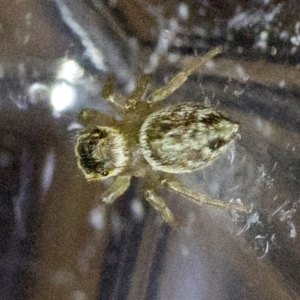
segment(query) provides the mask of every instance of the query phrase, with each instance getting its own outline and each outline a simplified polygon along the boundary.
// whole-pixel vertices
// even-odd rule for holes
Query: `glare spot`
[[[76,122],[72,122],[68,127],[68,131],[71,131],[76,130],[76,131],[80,129],[83,129],[83,126],[80,124]]]
[[[101,206],[97,206],[99,207],[92,209],[89,215],[89,223],[94,229],[98,229],[98,230],[103,228],[104,226],[104,214],[103,210]]]
[[[25,16],[26,25],[29,26],[33,25],[32,24],[32,13],[30,12],[28,12]]]
[[[144,214],[145,214],[143,206],[140,200],[136,199],[135,199],[132,201],[130,206],[135,218],[139,221],[140,221],[144,218]]]
[[[279,83],[280,84],[278,84],[280,88],[284,88],[286,84],[285,82],[286,81],[282,79]]]
[[[290,41],[293,45],[298,46],[300,45],[300,22],[297,22],[295,25],[295,36],[292,36],[290,39]]]
[[[288,222],[288,224],[290,227],[290,238],[292,239],[296,238],[297,234],[296,227],[293,222]]]
[[[277,54],[277,48],[274,46],[272,46],[271,49],[271,55],[273,55],[273,56]]]
[[[59,82],[52,87],[51,96],[50,95],[51,101],[51,103],[55,111],[59,112],[64,110],[68,107],[74,102],[75,98],[75,92],[73,87],[68,84],[64,82]]]
[[[186,257],[187,256],[189,256],[190,252],[187,246],[183,244],[181,245],[180,246],[181,250],[181,254]]]
[[[292,37],[291,36],[290,41],[293,45],[298,46],[300,45],[300,36],[298,35]]]
[[[187,20],[189,16],[189,10],[187,4],[183,3],[180,3],[178,6],[177,13],[178,11],[178,16],[183,20]]]
[[[61,64],[60,69],[58,72],[57,79],[66,81],[72,83],[77,80],[81,78],[84,74],[84,72],[83,70],[76,61],[72,60],[66,60]]]
[[[30,34],[26,34],[23,39],[23,45],[29,44],[28,43],[30,39]]]
[[[259,235],[257,235],[252,243],[251,247],[250,249],[257,254],[258,258],[257,256],[258,259],[264,259],[267,254],[269,250],[269,242],[266,238],[266,237]]]
[[[173,63],[177,63],[179,61],[180,57],[178,54],[170,53],[170,55],[169,53],[167,57],[168,61],[168,62]]]
[[[289,35],[288,31],[284,31],[284,30],[280,32],[279,37],[280,39],[286,41],[288,39]]]
[[[261,118],[256,118],[255,123],[257,130],[259,130],[264,136],[265,137],[270,137],[270,136],[272,133],[272,129],[268,123],[263,121]]]
[[[41,186],[44,194],[48,191],[51,185],[53,178],[54,171],[55,167],[55,154],[53,150],[46,155],[46,157],[45,162],[43,167],[41,179]]]
[[[244,92],[243,90],[237,91],[239,90],[235,90],[232,94],[236,97],[240,97]]]
[[[268,47],[267,46],[269,35],[270,34],[266,31],[262,31],[259,36],[259,39],[255,45],[259,48],[264,50]]]
[[[36,104],[39,102],[45,101],[49,99],[49,96],[50,90],[48,86],[44,84],[36,82],[37,83],[34,83],[29,87],[28,92],[30,100],[31,103]]]

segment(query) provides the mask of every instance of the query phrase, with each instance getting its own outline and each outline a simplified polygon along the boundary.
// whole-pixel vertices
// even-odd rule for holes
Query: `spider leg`
[[[101,126],[105,125],[106,126],[112,126],[116,123],[115,119],[104,113],[98,110],[86,108],[85,108],[80,111],[80,112],[78,116],[78,121],[83,125],[86,127],[89,126],[94,126],[96,125]]]
[[[111,104],[113,105],[113,107],[120,111],[123,111],[124,109],[125,102],[125,98],[120,94],[114,92],[115,82],[115,76],[111,74],[108,76],[106,81],[102,88],[101,96]]]
[[[171,94],[177,89],[187,80],[188,76],[192,74],[194,72],[202,65],[208,61],[212,60],[211,59],[222,51],[221,47],[216,47],[208,52],[203,56],[194,58],[191,63],[186,66],[183,70],[178,73],[164,86],[158,89],[151,94],[147,97],[147,102],[149,103],[153,103],[158,102],[163,100]]]
[[[218,199],[215,199],[208,196],[199,192],[191,190],[177,182],[164,180],[164,184],[166,185],[168,189],[183,196],[187,199],[199,205],[205,204],[210,205],[217,206],[222,208],[235,210],[239,212],[245,213],[249,213],[251,211],[248,207],[237,204],[224,202]]]
[[[127,190],[130,185],[131,176],[118,176],[115,180],[109,187],[102,195],[102,201],[106,203],[107,204],[111,204]]]
[[[148,84],[151,77],[149,74],[142,74],[142,75],[138,77],[135,90],[128,96],[127,103],[128,105],[132,105],[132,101],[136,103],[142,99],[143,95],[144,95]]]
[[[167,222],[168,223],[174,223],[174,217],[172,212],[171,212],[163,198],[160,197],[155,194],[152,189],[147,189],[144,194],[146,199],[151,206],[156,210],[161,213],[163,220]]]

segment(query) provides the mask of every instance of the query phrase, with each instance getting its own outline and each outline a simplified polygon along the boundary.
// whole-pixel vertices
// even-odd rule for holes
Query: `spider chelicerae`
[[[157,195],[158,189],[164,187],[198,204],[208,204],[244,212],[248,211],[246,207],[238,204],[226,203],[189,189],[173,179],[174,174],[189,173],[196,171],[210,164],[226,150],[228,146],[237,134],[239,126],[220,113],[197,103],[187,103],[164,107],[161,102],[180,87],[195,70],[221,52],[221,47],[216,47],[201,57],[196,57],[183,70],[178,73],[164,86],[147,95],[146,89],[149,78],[148,74],[139,77],[134,91],[127,98],[114,92],[114,79],[110,75],[102,90],[102,95],[117,112],[121,120],[112,117],[97,110],[86,108],[79,113],[79,121],[86,129],[78,133],[75,149],[79,167],[83,172],[87,180],[101,180],[111,177],[115,177],[114,181],[102,195],[102,199],[106,204],[111,204],[128,189],[132,177],[145,177],[144,197],[155,210],[159,211],[166,222],[173,223],[175,218],[163,198]]]

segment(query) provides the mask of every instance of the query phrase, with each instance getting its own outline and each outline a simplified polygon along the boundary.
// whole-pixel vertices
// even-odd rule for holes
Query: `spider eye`
[[[92,130],[90,135],[92,135],[90,136],[97,140],[105,138],[107,136],[107,132],[104,130],[99,129],[101,128],[94,128],[96,129]]]
[[[108,176],[109,172],[105,170],[104,169],[101,173],[101,175],[105,177]]]

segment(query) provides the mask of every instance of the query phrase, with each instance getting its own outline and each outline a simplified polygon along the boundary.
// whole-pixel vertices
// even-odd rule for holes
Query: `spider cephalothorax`
[[[163,185],[197,203],[204,203],[246,211],[245,207],[239,205],[226,203],[220,200],[210,198],[202,194],[188,189],[176,182],[169,180],[169,174],[187,173],[196,171],[210,164],[225,151],[236,135],[238,130],[238,125],[213,109],[204,107],[197,103],[187,103],[164,107],[159,107],[162,101],[184,83],[189,75],[202,65],[220,52],[220,48],[215,48],[202,57],[196,58],[184,69],[172,78],[168,84],[158,89],[149,95],[144,96],[147,84],[148,76],[141,76],[133,93],[126,98],[113,92],[113,85],[110,78],[103,88],[102,96],[117,110],[122,119],[117,120],[96,110],[88,109],[81,110],[79,121],[88,128],[78,134],[75,150],[78,161],[78,165],[88,180],[99,180],[114,176],[116,177],[115,182],[102,194],[102,200],[107,203],[112,203],[127,190],[132,176],[146,177],[145,198],[156,210],[160,211],[164,220],[170,223],[174,221],[173,215],[162,198],[156,195],[156,190]],[[145,101],[140,99],[145,96]]]
[[[97,126],[95,128],[81,132],[78,137],[78,145],[76,148],[76,152],[79,159],[79,164],[84,172],[87,179],[90,180],[96,180],[101,177],[105,178],[118,175],[128,165],[129,157],[126,140],[122,134],[118,130],[111,127],[103,126]]]

